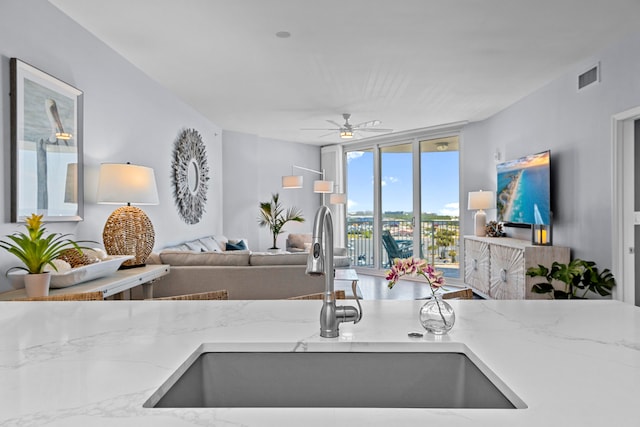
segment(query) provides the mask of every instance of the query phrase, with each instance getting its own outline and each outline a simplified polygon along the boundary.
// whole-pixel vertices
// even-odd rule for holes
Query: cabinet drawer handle
[[[500,277],[502,281],[503,282],[507,282],[507,270],[503,268],[503,269],[500,270]]]

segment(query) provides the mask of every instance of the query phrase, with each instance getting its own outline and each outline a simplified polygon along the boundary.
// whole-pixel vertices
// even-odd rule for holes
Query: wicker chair
[[[313,293],[315,294],[311,294],[288,298],[288,300],[322,300],[324,296],[324,293]],[[344,290],[338,290],[334,291],[335,299],[345,299],[346,295]]]
[[[446,292],[442,294],[442,298],[445,299],[473,299],[473,292],[471,288],[466,288],[459,290],[450,292]]]
[[[224,290],[206,292],[174,296],[157,298],[153,300],[229,300],[228,292],[225,288]]]
[[[30,297],[13,300],[15,301],[93,301],[104,300],[103,292],[99,291],[95,292],[80,293],[68,294],[54,295],[39,297]]]

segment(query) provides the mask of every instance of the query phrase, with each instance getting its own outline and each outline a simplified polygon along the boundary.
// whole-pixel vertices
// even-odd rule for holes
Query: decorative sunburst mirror
[[[180,216],[187,224],[197,224],[203,216],[207,196],[209,173],[205,146],[199,133],[192,128],[181,131],[174,145],[172,165],[172,183],[175,202]]]

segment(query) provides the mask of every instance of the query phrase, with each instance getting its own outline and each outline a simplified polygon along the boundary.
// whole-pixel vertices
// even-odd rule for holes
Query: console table
[[[58,295],[74,293],[83,293],[101,291],[104,298],[114,296],[118,298],[125,292],[136,286],[142,286],[144,299],[149,299],[153,298],[153,282],[158,279],[170,273],[170,265],[147,265],[143,267],[119,270],[114,273],[104,277],[63,288],[51,288],[49,294],[52,295]],[[25,289],[19,289],[0,294],[0,301],[6,301],[23,298],[27,297]]]
[[[569,247],[553,246],[540,246],[532,245],[529,241],[504,237],[494,238],[488,237],[464,236],[464,265],[464,282],[480,294],[495,299],[547,299],[548,297],[531,292],[535,279],[525,275],[529,267],[536,267],[540,264],[550,267],[554,261],[562,263],[568,263],[570,259],[570,251]]]

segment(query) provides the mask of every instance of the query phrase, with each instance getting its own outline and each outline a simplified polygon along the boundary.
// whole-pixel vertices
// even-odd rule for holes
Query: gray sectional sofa
[[[291,253],[287,252],[275,253],[252,252],[248,249],[226,250],[227,248],[248,247],[247,241],[241,239],[230,240],[222,236],[208,236],[167,248],[151,255],[147,263],[167,264],[171,266],[170,274],[155,283],[153,289],[154,298],[225,289],[229,291],[229,298],[236,300],[265,299],[285,299],[291,297],[320,292],[324,291],[324,278],[320,276],[310,276],[305,274],[308,253],[304,252]],[[336,266],[348,266],[348,259],[339,249],[336,258]],[[142,298],[141,291],[132,291],[132,298]]]

